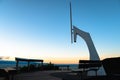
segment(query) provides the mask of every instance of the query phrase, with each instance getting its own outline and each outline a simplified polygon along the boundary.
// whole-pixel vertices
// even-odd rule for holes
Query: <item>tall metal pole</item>
[[[72,28],[73,30],[72,25],[72,12],[71,5],[71,1],[70,4],[70,25],[71,37],[71,43],[73,43],[73,34],[72,36],[73,32]]]

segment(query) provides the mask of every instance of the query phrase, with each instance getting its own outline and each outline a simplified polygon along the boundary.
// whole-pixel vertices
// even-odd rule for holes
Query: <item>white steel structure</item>
[[[89,51],[89,56],[90,54],[89,60],[100,60],[99,56],[93,42],[91,37],[89,33],[81,30],[76,27],[72,25],[72,16],[71,3],[70,4],[70,21],[71,25],[70,23],[71,27],[70,25],[71,31],[71,40],[72,44],[74,40],[75,43],[77,40],[77,36],[79,36],[83,38],[83,39],[86,43]],[[98,70],[98,75],[106,75],[106,74],[104,70],[103,66],[99,68],[101,69]],[[93,72],[89,72],[88,75],[93,75],[94,73]]]

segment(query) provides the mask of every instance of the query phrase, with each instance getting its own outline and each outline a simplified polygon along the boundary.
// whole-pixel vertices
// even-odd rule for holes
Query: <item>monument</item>
[[[71,36],[71,43],[72,43],[77,41],[77,37],[78,35],[83,38],[83,39],[86,43],[89,51],[89,56],[90,54],[89,60],[100,60],[99,56],[93,42],[91,37],[89,33],[79,29],[75,26],[72,25],[72,15],[71,2],[70,5],[70,22]],[[105,71],[102,65],[98,71],[98,75],[106,75]],[[93,72],[89,72],[88,75],[94,74],[93,73]]]

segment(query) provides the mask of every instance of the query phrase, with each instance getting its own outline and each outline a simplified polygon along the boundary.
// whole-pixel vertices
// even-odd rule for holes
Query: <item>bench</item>
[[[0,78],[1,78],[5,80],[14,80],[14,75],[18,72],[15,70],[10,70],[4,69],[0,69]]]
[[[76,73],[81,76],[81,80],[84,78],[82,77],[86,77],[88,72],[91,71],[95,71],[95,76],[97,76],[97,72],[102,65],[102,61],[96,60],[79,60],[79,65],[77,70],[72,70],[73,73]]]
[[[83,72],[94,71],[95,71],[95,75],[97,76],[97,72],[102,65],[102,62],[98,60],[79,60],[79,67],[77,68],[82,69],[83,69]]]
[[[0,76],[1,80],[8,80],[9,78],[9,76],[8,71],[7,73],[4,69],[0,69]]]

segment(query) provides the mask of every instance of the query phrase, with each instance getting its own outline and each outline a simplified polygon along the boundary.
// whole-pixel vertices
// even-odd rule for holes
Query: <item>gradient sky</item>
[[[69,2],[71,1],[72,5],[73,23],[76,26],[82,30],[83,30],[90,33],[98,53],[101,59],[103,59],[109,57],[120,57],[120,0],[0,0],[0,56],[10,56],[10,59],[14,57],[33,58],[42,59],[46,62],[61,63],[78,63],[78,60],[83,59],[87,59],[89,58],[89,54],[88,49],[85,42],[84,41],[81,37],[78,37],[77,42],[78,43],[75,43],[71,44],[70,37],[70,33]]]

